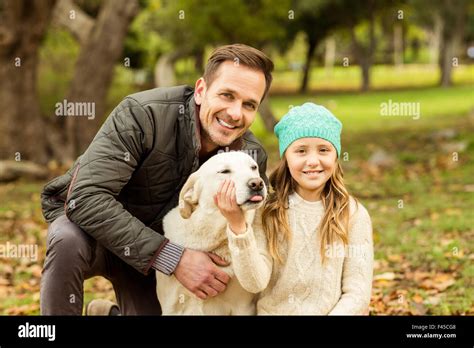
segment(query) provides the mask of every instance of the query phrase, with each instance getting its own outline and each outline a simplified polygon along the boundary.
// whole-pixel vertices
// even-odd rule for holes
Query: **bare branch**
[[[87,41],[95,24],[95,20],[84,12],[84,11],[71,0],[62,0],[57,2],[54,10],[52,24],[68,29],[71,33],[80,43],[82,46]]]

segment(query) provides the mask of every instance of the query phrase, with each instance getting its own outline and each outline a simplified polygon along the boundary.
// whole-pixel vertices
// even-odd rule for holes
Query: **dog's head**
[[[218,191],[220,184],[226,179],[230,179],[235,183],[237,204],[244,210],[249,210],[256,209],[262,206],[267,194],[267,190],[264,182],[260,177],[257,163],[248,155],[242,152],[224,152],[216,155],[207,160],[195,173],[191,174],[181,190],[179,198],[179,207],[180,213],[183,218],[189,218],[198,205],[209,207],[215,206],[213,197]]]

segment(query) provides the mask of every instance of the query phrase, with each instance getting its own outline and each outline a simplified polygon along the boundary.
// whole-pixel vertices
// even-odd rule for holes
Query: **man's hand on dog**
[[[209,297],[213,297],[224,291],[230,278],[228,274],[217,267],[216,264],[220,266],[227,266],[230,264],[215,254],[198,251],[186,248],[174,273],[175,276],[181,284],[198,297],[203,300]]]
[[[244,215],[242,209],[237,205],[236,198],[236,190],[234,182],[230,179],[226,179],[221,184],[219,188],[218,192],[214,197],[214,201],[221,213],[227,220],[229,224],[231,230],[236,234],[243,234],[246,230],[246,223]]]
[[[224,291],[230,278],[227,273],[219,269],[216,265],[221,266],[228,266],[228,263],[216,255],[211,253],[207,253],[186,248],[174,273],[179,282],[197,296],[202,299],[215,296]],[[232,231],[237,234],[246,232],[246,222],[242,211],[236,202],[235,185],[232,181],[227,179],[220,186],[218,192],[214,197],[215,204],[227,220]]]

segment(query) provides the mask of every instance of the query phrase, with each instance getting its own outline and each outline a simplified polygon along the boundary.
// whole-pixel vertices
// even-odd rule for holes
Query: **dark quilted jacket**
[[[69,219],[107,248],[142,273],[147,274],[153,261],[165,240],[162,229],[162,219],[167,212],[177,205],[179,192],[189,175],[200,167],[198,154],[200,147],[198,118],[195,114],[195,106],[192,87],[180,86],[170,88],[158,88],[127,96],[111,113],[83,155],[79,157],[68,172],[46,184],[41,196],[44,217],[50,223],[65,212]],[[267,155],[251,132],[247,131],[245,135],[232,144],[229,148],[247,150],[256,155],[262,178],[268,183],[265,173]]]

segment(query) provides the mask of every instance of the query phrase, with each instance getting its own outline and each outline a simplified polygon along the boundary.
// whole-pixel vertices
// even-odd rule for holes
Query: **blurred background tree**
[[[97,16],[94,18],[81,9],[77,4],[69,0],[53,1],[36,0],[32,1],[17,1],[7,0],[0,3],[0,29],[1,35],[0,78],[3,82],[0,97],[0,106],[3,110],[2,127],[5,131],[1,145],[2,157],[13,158],[15,153],[26,159],[44,163],[54,157],[62,162],[70,161],[86,148],[102,123],[105,110],[105,98],[112,80],[115,65],[122,52],[123,42],[131,21],[138,11],[138,4],[136,0],[82,1],[83,6]],[[86,122],[75,117],[60,118],[55,116],[53,110],[48,111],[49,117],[42,116],[37,90],[38,51],[50,24],[67,28],[79,43],[78,55],[71,80],[67,88],[66,99],[70,102],[83,102],[94,103],[96,114],[100,116]],[[55,101],[62,102],[59,98]]]
[[[0,109],[2,113],[0,120],[0,126],[2,133],[0,140],[0,157],[12,159],[16,156],[33,159],[45,164],[50,154],[44,151],[46,145],[46,139],[39,139],[35,141],[25,141],[34,138],[39,134],[44,134],[45,128],[40,115],[40,105],[37,97],[36,82],[38,59],[38,51],[48,27],[55,2],[54,0],[44,1],[37,0],[32,2],[24,1],[4,1],[0,2]]]

